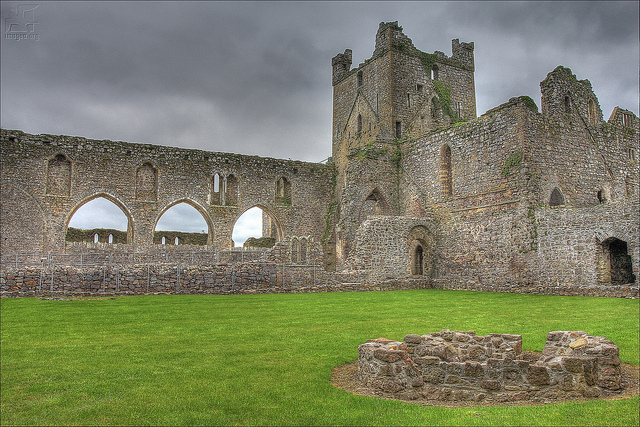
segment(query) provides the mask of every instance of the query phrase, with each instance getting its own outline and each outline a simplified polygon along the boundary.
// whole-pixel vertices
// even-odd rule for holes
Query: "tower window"
[[[396,138],[400,139],[402,136],[402,124],[400,121],[396,121],[395,128]]]
[[[357,117],[357,132],[360,133],[362,132],[362,116],[359,114]]]
[[[363,83],[363,75],[362,71],[359,71],[357,74],[357,87],[361,87]]]
[[[565,113],[569,114],[571,111],[571,104],[569,96],[565,96],[564,101],[564,109]]]
[[[416,90],[418,93],[422,93],[423,91],[423,85],[421,84],[417,84],[416,86]]]
[[[550,197],[550,201],[549,203],[550,207],[559,206],[564,205],[565,203],[564,198],[560,190],[557,187],[553,189],[553,190]]]

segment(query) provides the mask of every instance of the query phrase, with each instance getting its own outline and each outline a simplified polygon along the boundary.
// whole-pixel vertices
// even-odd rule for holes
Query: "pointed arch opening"
[[[390,204],[380,189],[376,187],[365,198],[362,203],[360,208],[358,220],[361,224],[368,216],[379,215],[392,215],[392,210]]]
[[[251,248],[262,249],[267,249],[273,247],[275,243],[282,239],[282,228],[274,214],[267,208],[261,205],[255,205],[244,212],[239,216],[234,225],[232,233],[231,244],[231,248],[240,248],[247,249]]]
[[[222,205],[221,178],[221,174],[215,173],[212,178],[212,188],[211,199],[210,203],[213,205]]]
[[[133,228],[130,214],[119,200],[107,194],[101,193],[89,197],[80,202],[70,213],[65,232],[65,242],[72,242],[124,244],[133,243]]]
[[[426,278],[432,278],[434,270],[433,252],[435,243],[433,236],[426,227],[421,225],[413,227],[409,232],[408,237],[409,268],[411,276]]]
[[[276,204],[281,205],[289,206],[292,204],[291,189],[291,184],[289,180],[285,177],[280,177],[276,183],[275,196],[275,200]]]
[[[172,244],[196,245],[200,246],[211,245],[213,240],[213,228],[211,220],[205,209],[192,200],[186,199],[181,199],[170,204],[159,214],[154,228],[153,241],[154,244]]]
[[[561,191],[560,191],[558,187],[554,188],[550,196],[549,205],[550,207],[561,206],[565,204],[565,201]]]

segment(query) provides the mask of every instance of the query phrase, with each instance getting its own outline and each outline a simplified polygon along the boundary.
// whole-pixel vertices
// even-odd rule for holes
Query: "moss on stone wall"
[[[94,243],[94,235],[98,234],[100,243],[109,243],[109,235],[113,236],[111,244],[127,244],[127,232],[119,230],[113,229],[96,228],[92,229],[80,229],[68,226],[65,238],[66,242],[85,242]]]
[[[523,156],[523,152],[518,151],[513,153],[505,160],[505,164],[501,172],[504,177],[509,177],[511,174],[511,168],[519,168],[521,164]]]
[[[154,231],[153,244],[162,244],[162,237],[166,238],[166,245],[174,245],[176,236],[177,237],[180,245],[196,245],[205,246],[207,243],[208,234],[204,233],[194,233],[175,231]]]
[[[251,247],[258,248],[270,248],[274,246],[276,239],[272,237],[262,237],[258,238],[250,237],[244,243],[243,247],[247,248]]]

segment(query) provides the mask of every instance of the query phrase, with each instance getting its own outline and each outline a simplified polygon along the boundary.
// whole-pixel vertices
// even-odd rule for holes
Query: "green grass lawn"
[[[408,333],[425,334],[447,328],[455,330],[475,330],[477,334],[498,333],[522,333],[524,350],[542,350],[549,330],[583,330],[591,334],[610,338],[620,347],[621,361],[639,365],[639,300],[633,300],[425,290],[389,292],[248,295],[244,296],[136,296],[76,301],[48,301],[30,298],[1,300],[1,425],[462,425],[639,425],[638,398],[604,401],[572,402],[530,407],[481,407],[451,408],[429,407],[352,395],[329,384],[332,368],[357,359],[357,346],[371,338],[384,337],[401,340]]]

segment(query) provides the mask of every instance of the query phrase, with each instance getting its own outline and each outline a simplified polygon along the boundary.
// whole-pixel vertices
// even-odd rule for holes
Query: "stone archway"
[[[134,233],[134,222],[131,213],[124,204],[124,203],[114,196],[105,192],[100,192],[84,198],[74,207],[66,218],[64,230],[66,236],[69,229],[69,225],[76,212],[88,203],[95,200],[102,198],[113,204],[122,211],[127,220],[127,227],[125,241],[121,243],[129,244],[133,243]]]
[[[408,234],[409,258],[409,263],[410,275],[428,278],[433,277],[434,271],[434,259],[433,254],[435,243],[433,236],[424,226],[416,226],[411,229]]]
[[[203,218],[208,228],[206,233],[207,235],[206,245],[212,245],[214,240],[214,229],[213,222],[207,210],[198,203],[189,198],[183,198],[174,201],[166,205],[157,215],[154,224],[153,230],[149,240],[153,243],[154,237],[158,223],[164,214],[170,209],[175,206],[183,203],[195,209]]]

